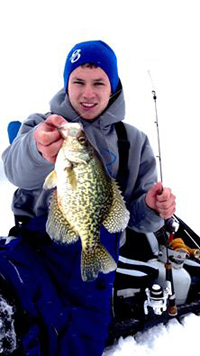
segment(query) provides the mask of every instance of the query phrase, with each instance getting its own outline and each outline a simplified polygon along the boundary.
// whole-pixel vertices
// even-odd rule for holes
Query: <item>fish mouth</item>
[[[57,127],[57,129],[64,138],[66,138],[68,136],[72,136],[77,137],[83,130],[83,125],[81,123],[67,122],[66,123],[62,125]]]

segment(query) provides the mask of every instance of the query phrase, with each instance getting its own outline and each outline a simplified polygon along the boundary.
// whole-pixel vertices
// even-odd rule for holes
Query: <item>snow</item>
[[[8,345],[8,349],[11,353],[12,352],[16,349],[17,343],[16,335],[14,325],[13,315],[14,313],[13,307],[7,303],[7,301],[2,298],[0,294],[0,352],[1,354],[4,350],[5,352],[4,345],[6,344]]]
[[[106,349],[103,356],[155,356],[176,355],[176,354],[184,356],[192,354],[196,351],[196,346],[199,335],[200,317],[193,314],[191,314],[184,317],[181,323],[176,320],[178,319],[172,319],[165,327],[162,323],[143,333],[139,333],[134,336],[129,336],[125,339],[121,338],[119,339],[117,344],[110,349]]]
[[[127,103],[127,122],[136,126],[148,134],[156,155],[158,151],[155,124],[155,110],[152,95],[152,84],[148,74],[150,72],[157,95],[157,104],[160,132],[164,185],[170,186],[177,197],[177,215],[189,225],[200,236],[199,213],[200,192],[199,187],[199,127],[200,108],[199,103],[200,81],[200,54],[198,46],[200,29],[198,0],[139,0],[126,1],[110,0],[102,0],[94,5],[94,1],[90,0],[86,2],[78,0],[69,4],[64,0],[35,0],[34,2],[25,0],[8,0],[0,4],[1,55],[0,78],[1,116],[0,153],[8,146],[6,127],[10,120],[23,120],[33,112],[47,112],[49,108],[48,103],[51,98],[62,86],[62,73],[66,55],[75,43],[90,39],[102,39],[109,43],[117,52],[120,76],[124,87]],[[147,332],[121,340],[110,350],[106,350],[104,356],[114,355],[155,356],[166,355],[178,353],[182,356],[198,352],[198,340],[200,317],[190,314],[184,318],[181,325],[174,319],[166,326],[161,325]],[[16,188],[6,181],[1,161],[0,164],[0,236],[6,236],[14,222],[10,207],[13,193]]]

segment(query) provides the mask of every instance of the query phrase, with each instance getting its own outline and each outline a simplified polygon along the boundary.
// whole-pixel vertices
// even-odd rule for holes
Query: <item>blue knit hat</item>
[[[64,88],[67,93],[69,75],[70,77],[71,72],[79,66],[86,63],[90,63],[94,64],[104,70],[108,77],[110,81],[112,92],[113,95],[116,92],[119,81],[117,65],[117,60],[116,56],[114,52],[105,42],[101,41],[87,41],[75,45],[71,50],[68,55],[66,61],[64,71]]]

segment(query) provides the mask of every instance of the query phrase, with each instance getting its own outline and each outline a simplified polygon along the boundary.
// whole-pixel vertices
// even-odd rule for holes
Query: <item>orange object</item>
[[[199,249],[195,249],[191,248],[184,243],[183,239],[179,238],[175,238],[170,242],[170,246],[173,250],[186,252],[189,255],[187,256],[193,257],[199,259],[200,259],[200,251]]]

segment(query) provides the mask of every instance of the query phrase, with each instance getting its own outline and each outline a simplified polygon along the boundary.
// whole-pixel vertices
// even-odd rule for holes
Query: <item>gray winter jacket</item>
[[[9,181],[18,187],[14,195],[12,207],[14,214],[32,217],[39,216],[47,213],[49,198],[51,192],[42,189],[45,177],[54,169],[53,165],[46,161],[37,150],[36,144],[33,138],[33,134],[38,125],[46,119],[47,115],[37,114],[33,114],[24,121],[17,136],[13,142],[4,152],[2,156],[4,163],[5,172]],[[163,224],[163,220],[151,209],[145,204],[145,196],[147,191],[156,181],[156,162],[153,153],[146,135],[131,125],[125,124],[130,145],[129,162],[128,160],[129,174],[128,181],[124,197],[131,215],[129,224],[135,231],[144,232],[150,232],[157,231]],[[87,137],[100,154],[109,174],[115,178],[117,174],[119,159],[117,141],[117,137],[114,124],[119,121],[123,120],[125,115],[125,106],[123,90],[114,102],[94,121],[85,120],[79,117],[72,107],[65,92],[61,89],[50,102],[50,112],[61,115],[69,121],[78,121],[82,122]]]

